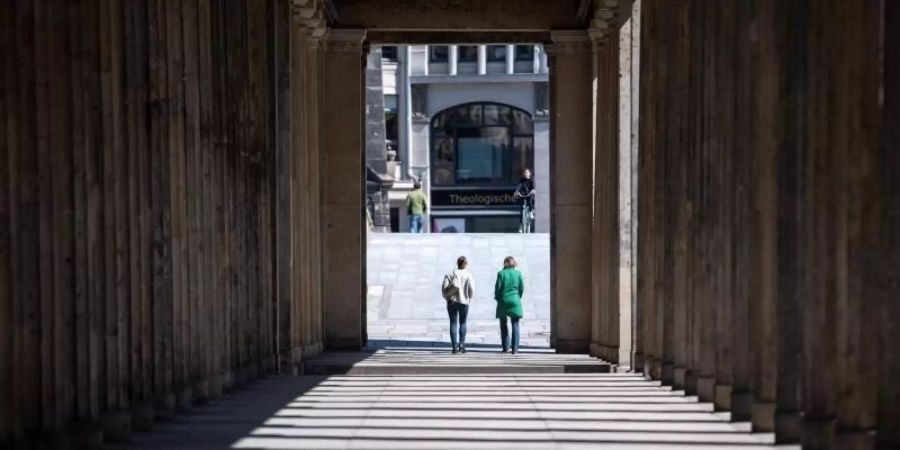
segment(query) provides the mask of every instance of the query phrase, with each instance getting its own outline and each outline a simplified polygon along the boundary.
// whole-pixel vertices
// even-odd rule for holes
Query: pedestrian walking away
[[[466,322],[469,306],[474,296],[474,278],[468,268],[468,262],[466,256],[460,256],[456,262],[456,268],[445,275],[442,284],[442,294],[447,304],[447,309],[450,321],[451,353],[465,353]]]
[[[424,217],[427,210],[427,198],[422,190],[421,182],[415,180],[413,187],[414,189],[407,195],[406,200],[407,212],[409,216],[409,229],[410,233],[424,233]]]
[[[500,322],[502,352],[505,353],[511,349],[513,354],[518,353],[520,332],[519,322],[523,315],[523,310],[521,300],[524,293],[524,282],[522,274],[517,268],[517,262],[511,255],[503,260],[503,269],[498,272],[495,287],[494,298],[497,303],[496,312],[496,317]],[[508,321],[512,329],[512,336],[509,332]]]

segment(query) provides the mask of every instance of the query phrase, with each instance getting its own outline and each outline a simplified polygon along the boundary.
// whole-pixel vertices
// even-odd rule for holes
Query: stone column
[[[541,46],[534,46],[533,55],[533,67],[532,69],[534,74],[540,73],[541,65],[541,55],[543,52]]]
[[[882,142],[887,143],[893,142],[895,146],[883,145],[880,160],[880,175],[883,180],[881,196],[883,215],[881,231],[884,241],[882,271],[885,275],[877,304],[879,308],[881,337],[879,372],[881,380],[878,395],[878,442],[885,447],[900,446],[900,410],[897,406],[897,401],[900,397],[900,383],[895,382],[900,378],[900,353],[890,344],[900,342],[900,304],[897,300],[900,295],[900,176],[900,152],[896,152],[896,144],[900,139],[900,73],[900,25],[900,2],[884,2],[884,30],[893,30],[884,34],[884,57],[883,88],[885,93],[884,106],[884,121],[882,125]]]
[[[458,63],[458,46],[456,45],[449,46],[448,67],[448,75],[457,75]]]
[[[618,323],[619,315],[618,300],[619,240],[618,215],[618,32],[609,33],[599,30],[592,30],[592,49],[594,88],[593,98],[594,106],[594,142],[592,238],[592,333],[591,354],[612,362],[618,362]]]
[[[515,45],[506,45],[506,73],[511,74],[515,73]]]
[[[479,45],[477,49],[477,66],[479,75],[485,75],[487,72],[486,67],[487,69],[487,46],[483,45]]]
[[[591,313],[591,254],[584,250],[591,247],[591,209],[592,189],[591,185],[592,151],[592,67],[590,42],[586,30],[553,32],[553,44],[547,47],[551,57],[550,87],[551,91],[551,227],[552,231],[551,256],[553,271],[551,292],[553,297],[551,326],[557,353],[587,353],[589,349]]]
[[[326,36],[326,45],[324,83],[324,130],[325,178],[323,183],[325,210],[324,239],[324,288],[326,345],[331,348],[359,349],[365,341],[365,269],[364,152],[364,94],[363,40],[366,32],[360,30],[332,29]]]

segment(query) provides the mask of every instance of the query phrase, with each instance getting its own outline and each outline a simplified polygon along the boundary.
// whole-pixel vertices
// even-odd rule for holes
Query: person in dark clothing
[[[522,211],[521,222],[519,230],[520,233],[533,233],[535,196],[535,184],[530,170],[526,168],[523,173],[515,192],[515,197],[521,199]]]

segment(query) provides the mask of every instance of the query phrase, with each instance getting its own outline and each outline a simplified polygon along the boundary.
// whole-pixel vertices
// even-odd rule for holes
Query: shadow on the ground
[[[457,373],[396,375],[373,373],[368,375],[280,376],[265,378],[210,404],[198,407],[172,421],[159,423],[153,432],[136,435],[132,442],[111,447],[125,449],[210,449],[407,448],[512,448],[521,449],[566,448],[591,449],[600,447],[630,449],[721,448],[754,449],[773,448],[774,434],[751,433],[749,423],[730,423],[727,416],[713,413],[713,406],[636,374],[605,374],[517,373],[471,374]],[[466,359],[444,354],[450,347],[416,347],[420,342],[363,352],[330,352],[321,358],[393,359],[403,365],[411,353],[430,360],[459,361]],[[585,355],[555,355],[545,348],[517,359],[523,364],[541,364],[555,360],[590,359]],[[500,351],[498,346],[478,345],[474,359],[514,361],[518,358],[480,354]]]

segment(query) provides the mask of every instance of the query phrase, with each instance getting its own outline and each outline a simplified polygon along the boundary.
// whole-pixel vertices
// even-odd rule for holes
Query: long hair
[[[467,258],[464,256],[460,256],[457,260],[457,268],[461,270],[465,268],[468,264]]]
[[[514,268],[518,266],[517,262],[514,257],[510,256],[507,256],[504,260],[503,262],[504,268]]]

